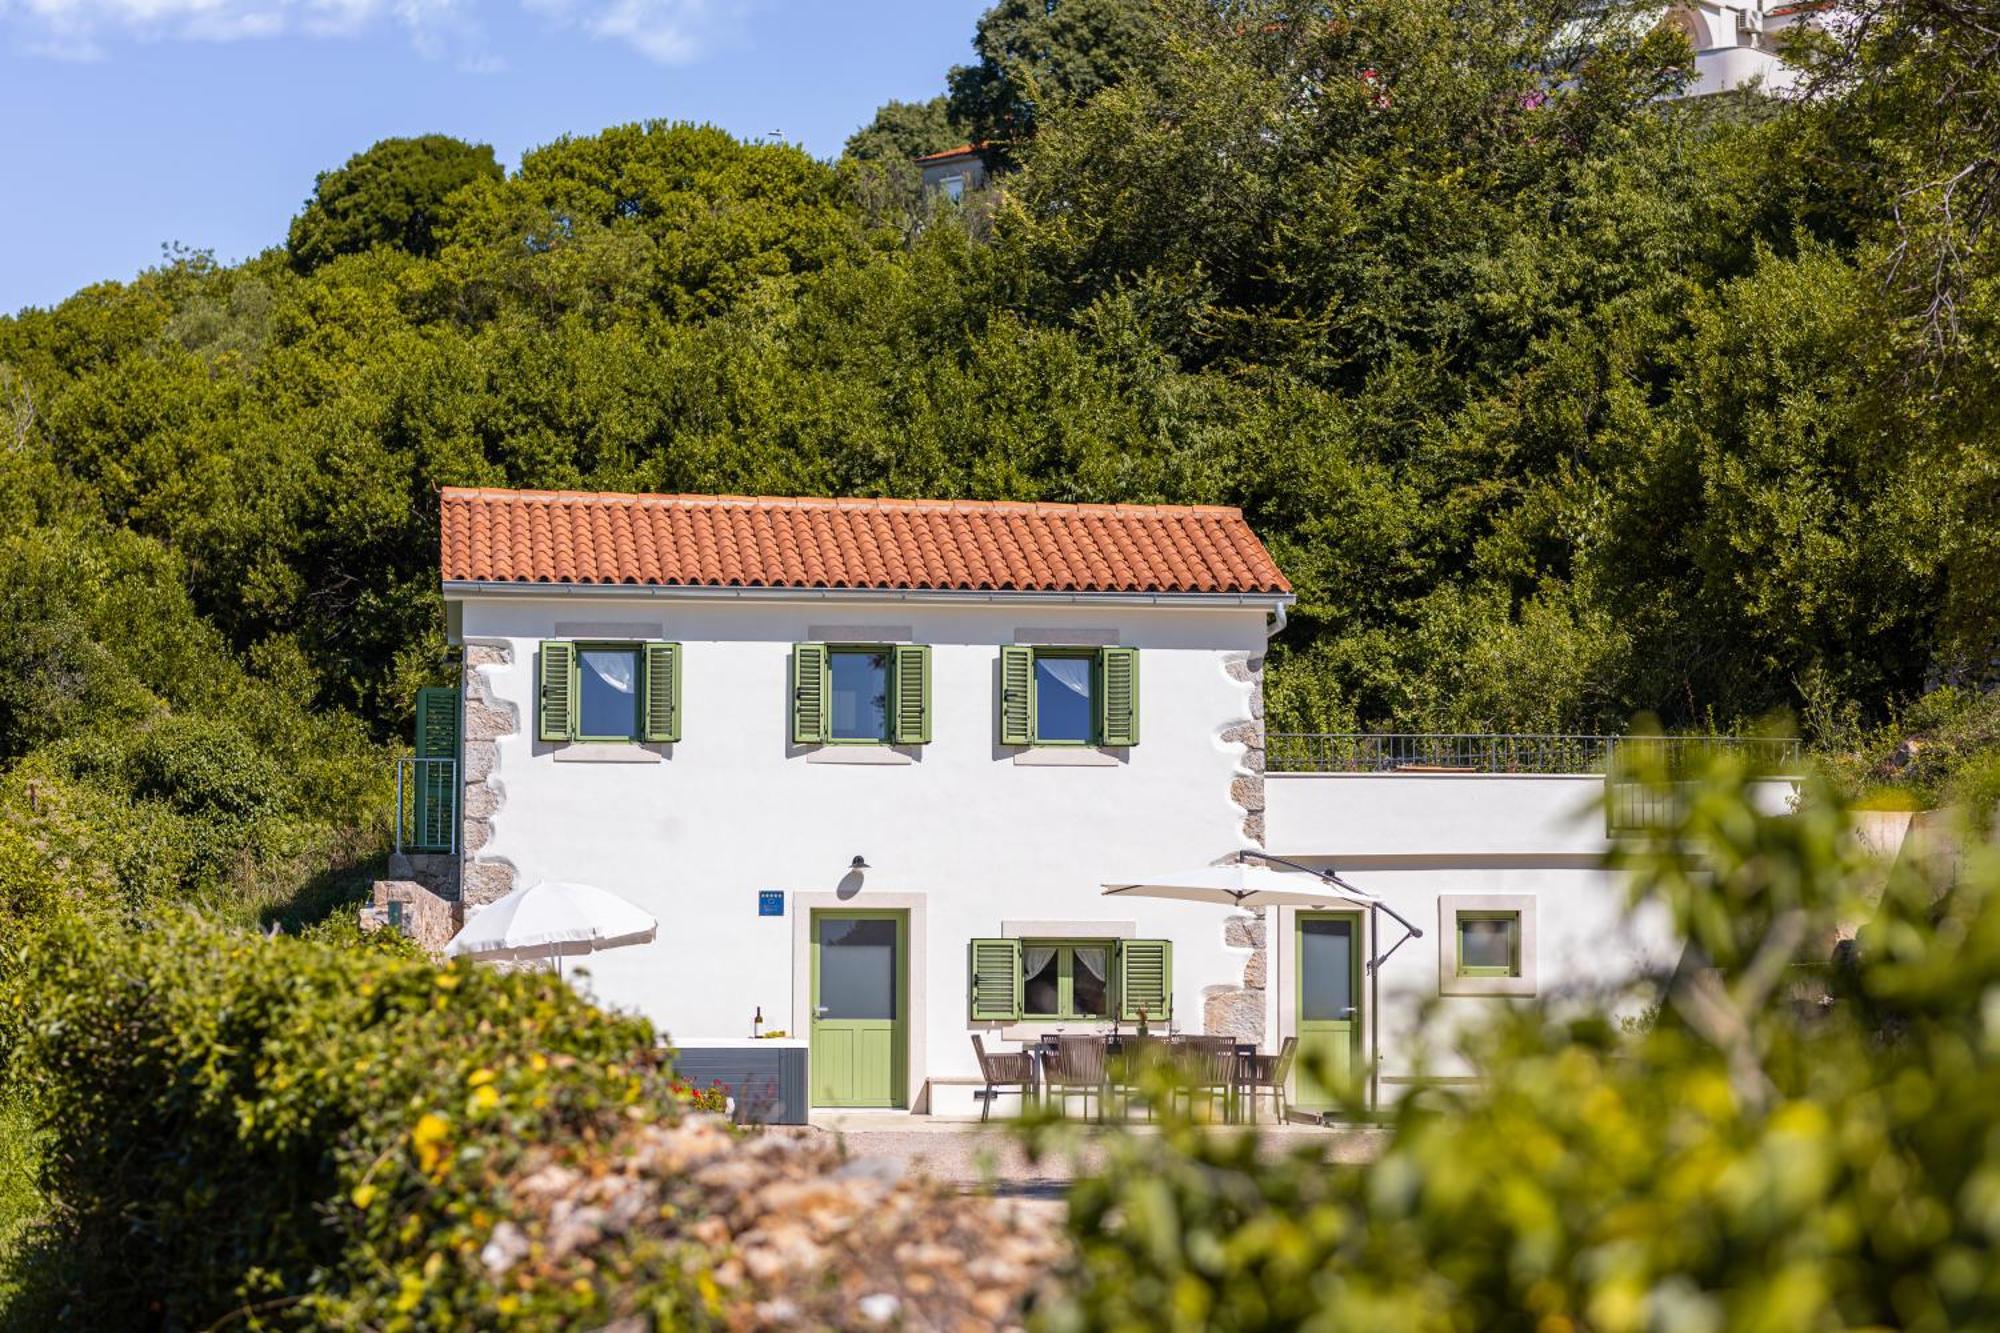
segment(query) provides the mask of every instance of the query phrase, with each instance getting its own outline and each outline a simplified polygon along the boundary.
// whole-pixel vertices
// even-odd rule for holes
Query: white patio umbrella
[[[556,881],[543,881],[515,890],[474,914],[444,948],[447,956],[489,960],[553,958],[560,973],[561,957],[651,941],[657,930],[657,920],[623,898],[590,885]]]
[[[1370,1011],[1379,1043],[1379,966],[1407,940],[1422,937],[1423,931],[1377,896],[1347,883],[1331,870],[1311,867],[1258,851],[1242,849],[1232,862],[1102,885],[1103,896],[1129,896],[1212,903],[1240,909],[1289,906],[1315,909],[1343,903],[1366,907],[1371,914],[1370,947],[1380,943],[1371,919],[1380,911],[1394,918],[1407,932],[1385,952],[1372,954],[1365,963],[1372,990]],[[1288,866],[1293,874],[1275,870],[1272,865]]]

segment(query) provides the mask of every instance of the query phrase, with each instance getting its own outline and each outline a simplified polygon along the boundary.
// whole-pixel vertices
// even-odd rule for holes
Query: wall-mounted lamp
[[[863,856],[858,854],[853,857],[849,867],[850,872],[857,872],[866,871],[872,869]]]

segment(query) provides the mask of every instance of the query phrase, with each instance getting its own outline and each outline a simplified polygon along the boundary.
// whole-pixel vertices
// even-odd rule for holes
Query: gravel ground
[[[814,1116],[814,1125],[789,1133],[835,1137],[843,1143],[856,1170],[878,1171],[887,1177],[908,1173],[919,1174],[969,1190],[987,1190],[1005,1196],[1059,1200],[1079,1170],[1088,1170],[1096,1158],[1095,1142],[1103,1132],[1079,1125],[1074,1149],[1029,1161],[1018,1140],[1004,1125],[915,1117],[899,1113]],[[1260,1126],[1261,1144],[1266,1152],[1276,1157],[1311,1142],[1324,1143],[1328,1161],[1363,1161],[1379,1150],[1385,1131],[1363,1126]],[[1125,1126],[1126,1131],[1141,1134],[1152,1132],[1146,1125]],[[1233,1127],[1218,1127],[1217,1133],[1241,1132]]]

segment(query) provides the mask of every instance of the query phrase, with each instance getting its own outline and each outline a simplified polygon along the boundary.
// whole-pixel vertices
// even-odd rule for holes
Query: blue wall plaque
[[[780,917],[784,915],[784,893],[778,890],[761,890],[758,895],[758,913],[760,917]]]

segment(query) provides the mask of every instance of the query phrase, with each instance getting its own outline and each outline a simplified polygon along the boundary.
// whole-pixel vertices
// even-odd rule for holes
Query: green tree
[[[1151,0],[1000,0],[979,19],[973,44],[980,60],[974,65],[955,67],[949,74],[951,120],[967,128],[974,141],[991,143],[999,160],[1035,133],[1038,123],[1059,106],[1082,104],[1158,56]]]
[[[360,253],[382,244],[424,257],[435,253],[449,195],[476,181],[497,181],[504,176],[489,145],[473,145],[446,135],[385,139],[349,159],[343,167],[320,175],[302,213],[292,223],[288,247],[295,267],[306,273],[341,255]]]

